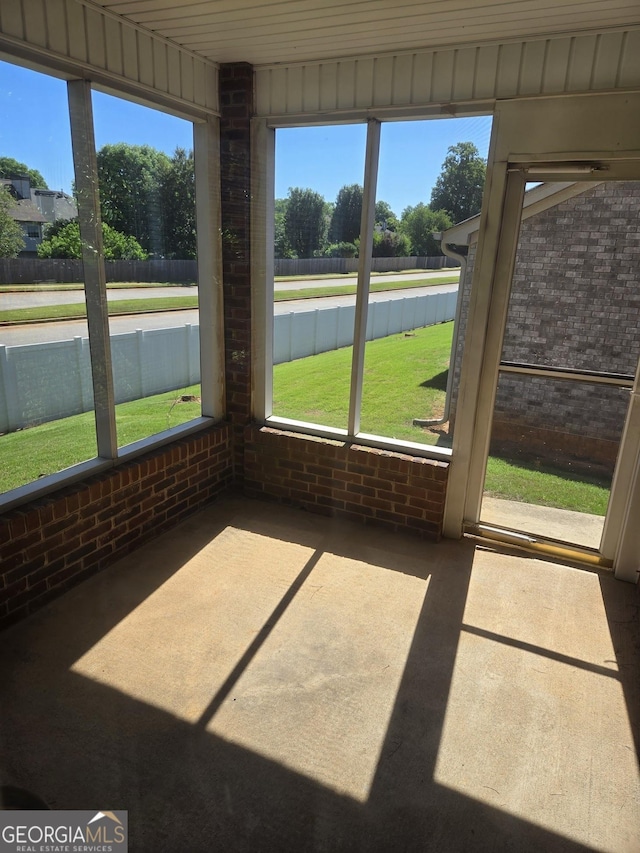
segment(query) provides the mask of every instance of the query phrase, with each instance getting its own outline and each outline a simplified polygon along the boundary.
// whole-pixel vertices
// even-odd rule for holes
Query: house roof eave
[[[580,194],[602,182],[586,181],[579,182],[553,182],[541,183],[526,192],[524,196],[522,218],[523,220],[552,207],[568,199]],[[441,234],[444,243],[456,245],[470,245],[477,241],[480,223],[480,213],[459,223]]]

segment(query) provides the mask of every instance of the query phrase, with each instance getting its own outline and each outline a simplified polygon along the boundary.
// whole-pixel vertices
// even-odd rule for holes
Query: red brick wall
[[[207,503],[232,481],[232,460],[229,425],[224,424],[175,442],[137,459],[0,516],[0,628],[16,621],[100,569],[113,562]]]
[[[252,425],[245,429],[245,494],[251,497],[262,497],[279,500],[316,512],[374,525],[417,533],[436,541],[441,537],[448,468],[449,463]]]
[[[220,129],[221,177],[221,207],[223,246],[223,282],[225,345],[226,411],[233,428],[235,477],[241,483],[243,470],[243,431],[251,416],[251,305],[250,240],[251,153],[250,122],[253,111],[253,67],[245,63],[221,64],[219,75],[221,115]]]

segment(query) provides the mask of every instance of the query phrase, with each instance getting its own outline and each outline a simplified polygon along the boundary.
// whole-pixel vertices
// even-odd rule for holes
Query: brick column
[[[234,443],[234,466],[236,483],[242,486],[244,470],[244,428],[251,418],[251,305],[250,238],[251,161],[250,120],[254,110],[253,67],[246,63],[229,63],[220,65],[219,82],[221,112],[220,133],[221,167],[221,199],[225,349],[226,408],[231,425]]]

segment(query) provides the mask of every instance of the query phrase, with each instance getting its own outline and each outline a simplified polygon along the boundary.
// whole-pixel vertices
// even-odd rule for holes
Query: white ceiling
[[[494,0],[488,3],[477,0],[199,0],[80,0],[85,3],[100,6],[216,62],[245,61],[257,65],[338,58],[420,48],[482,43],[526,37],[605,30],[640,24],[640,0]]]

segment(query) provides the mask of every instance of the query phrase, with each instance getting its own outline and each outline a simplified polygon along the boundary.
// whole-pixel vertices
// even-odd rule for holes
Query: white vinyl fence
[[[92,410],[93,400],[88,338],[76,337],[70,340],[17,346],[0,346],[0,434]],[[200,381],[199,346],[199,328],[196,324],[177,327],[133,332],[111,336],[111,343],[116,404],[186,387]],[[355,307],[349,306],[278,315],[274,319],[274,360],[276,364],[351,345],[353,338]],[[454,319],[457,293],[452,292],[370,303],[366,336],[369,340]]]
[[[94,409],[88,338],[75,337],[70,340],[7,347],[0,345],[0,434]],[[180,327],[131,332],[112,336],[111,343],[116,404],[181,388],[199,382],[200,376],[199,351],[199,326],[185,325]]]
[[[355,318],[355,306],[344,306],[329,309],[290,313],[276,316],[274,327],[274,364],[279,364],[352,344]],[[368,309],[366,339],[371,340],[455,319],[457,291],[450,292],[409,297],[370,303]]]

